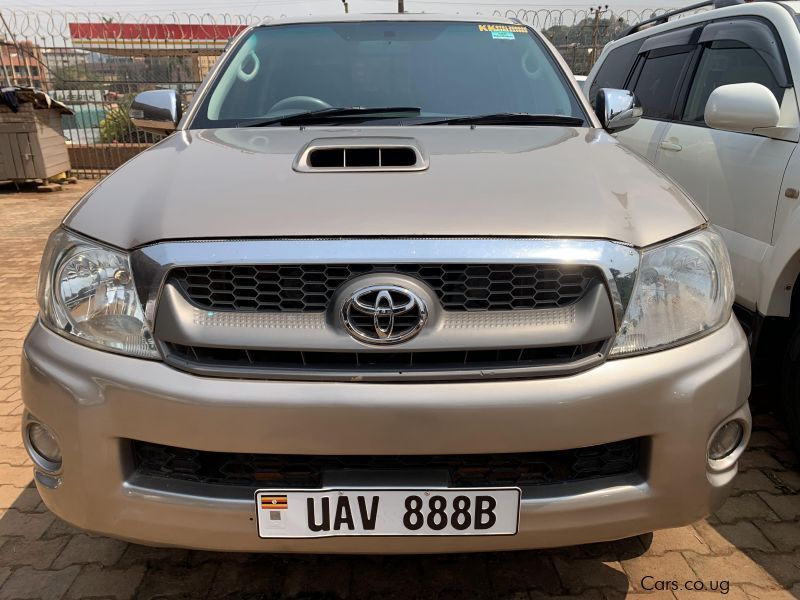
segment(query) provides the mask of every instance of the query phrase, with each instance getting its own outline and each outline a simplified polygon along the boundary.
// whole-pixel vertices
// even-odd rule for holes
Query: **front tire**
[[[781,401],[789,435],[792,441],[795,450],[800,456],[800,322],[795,322],[793,326],[793,332],[789,340],[784,360],[781,378]]]

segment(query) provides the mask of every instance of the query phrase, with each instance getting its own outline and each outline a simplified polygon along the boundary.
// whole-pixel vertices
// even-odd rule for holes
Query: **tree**
[[[557,48],[576,74],[587,74],[602,48],[630,26],[622,17],[601,18],[597,19],[592,15],[579,21],[572,25],[556,25],[546,28],[542,32]]]
[[[156,140],[156,136],[145,132],[137,128],[132,122],[129,115],[129,109],[133,99],[133,95],[127,95],[119,100],[117,104],[106,111],[106,117],[99,123],[101,143],[152,143]]]

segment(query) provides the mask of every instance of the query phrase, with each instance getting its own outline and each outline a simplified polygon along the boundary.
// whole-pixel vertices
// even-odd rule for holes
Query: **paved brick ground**
[[[785,446],[786,437],[777,420],[764,409],[756,417],[756,429],[732,498],[713,517],[690,526],[623,541],[547,551],[425,557],[335,557],[240,555],[149,548],[80,533],[48,513],[31,482],[31,467],[20,442],[19,423],[22,406],[18,385],[19,355],[22,341],[36,313],[34,297],[38,262],[47,235],[92,182],[81,182],[56,194],[11,193],[14,189],[0,188],[0,600],[16,598],[294,598],[298,599],[357,598],[497,598],[528,599],[563,596],[593,599],[637,597],[643,592],[640,582],[647,575],[659,580],[730,582],[727,598],[800,598],[800,478],[796,458]],[[704,593],[682,590],[645,594],[653,598],[710,598],[722,596],[719,591]]]

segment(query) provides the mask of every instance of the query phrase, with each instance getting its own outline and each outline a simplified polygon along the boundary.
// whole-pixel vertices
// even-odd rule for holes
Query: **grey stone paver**
[[[126,600],[134,597],[146,571],[146,566],[141,564],[124,569],[109,569],[96,564],[90,564],[83,568],[68,590],[66,597],[70,600],[77,599],[104,597],[113,597],[119,600]]]
[[[94,182],[82,181],[55,194],[13,193],[13,188],[0,188],[0,598],[248,598],[324,600],[329,598],[398,599],[500,598],[514,600],[563,597],[592,599],[631,598],[698,600],[705,598],[800,598],[800,475],[778,418],[756,405],[752,449],[746,453],[732,498],[712,517],[689,526],[622,541],[543,551],[445,556],[330,557],[230,554],[151,548],[84,534],[54,517],[39,501],[20,436],[19,355],[22,341],[36,313],[35,288],[39,260],[46,238],[68,209]],[[660,582],[692,578],[709,583],[729,582],[729,592],[643,589],[642,578],[649,575]]]
[[[74,567],[62,570],[38,570],[28,566],[22,566],[13,570],[10,576],[0,589],[0,600],[9,600],[62,598],[78,574],[80,568]]]

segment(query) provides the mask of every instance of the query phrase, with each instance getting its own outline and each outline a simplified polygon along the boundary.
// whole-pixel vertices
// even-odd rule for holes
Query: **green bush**
[[[131,99],[123,99],[118,103],[116,107],[106,110],[105,118],[99,123],[101,142],[106,143],[151,143],[155,141],[155,136],[140,130],[132,123],[128,113],[131,102]]]

